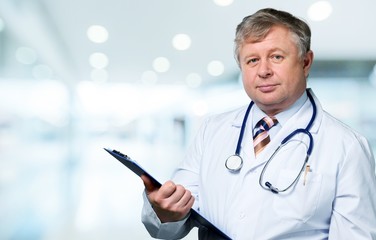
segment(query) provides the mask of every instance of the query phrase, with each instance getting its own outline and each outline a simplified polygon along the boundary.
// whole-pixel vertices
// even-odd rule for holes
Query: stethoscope
[[[316,117],[317,108],[313,98],[309,91],[307,89],[307,95],[312,105],[312,116],[308,124],[305,129],[301,128],[297,129],[291,133],[283,139],[278,147],[271,156],[264,166],[260,175],[259,182],[260,185],[263,189],[272,191],[274,193],[284,192],[291,188],[297,182],[300,177],[309,158],[312,152],[313,146],[313,137],[309,131]],[[264,174],[267,167],[272,160],[282,147],[291,139],[298,134],[306,134],[309,138],[309,143],[306,154],[306,157],[300,170],[297,176],[292,183],[285,188],[281,190],[274,186],[269,182],[262,183]],[[225,163],[226,168],[232,173],[236,173],[240,171],[243,165],[243,160],[240,155],[241,145],[249,113],[254,103],[252,100],[246,111],[242,124],[235,153],[235,154],[228,157]]]

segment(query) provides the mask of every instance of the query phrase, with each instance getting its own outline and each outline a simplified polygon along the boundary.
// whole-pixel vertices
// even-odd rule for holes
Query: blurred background
[[[313,30],[312,47],[315,54],[315,61],[310,75],[309,84],[321,101],[325,109],[367,137],[375,153],[376,147],[376,60],[375,1],[369,0],[348,1],[280,0],[259,1],[233,0],[136,0],[0,0],[0,239],[60,240],[133,239],[151,239],[140,221],[143,185],[137,177],[102,149],[105,147],[120,150],[137,161],[162,182],[168,180],[176,166],[184,157],[185,151],[202,120],[206,115],[224,111],[248,104],[248,99],[239,80],[239,71],[233,56],[233,40],[236,25],[246,16],[263,7],[271,7],[288,11],[306,20]],[[193,231],[186,239],[197,239],[197,232]]]

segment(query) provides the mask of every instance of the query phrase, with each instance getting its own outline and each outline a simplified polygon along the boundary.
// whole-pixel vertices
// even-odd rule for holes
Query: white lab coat
[[[199,131],[194,143],[188,152],[187,157],[175,174],[173,180],[191,190],[196,199],[194,207],[206,218],[233,239],[341,239],[376,239],[376,193],[375,160],[366,139],[324,111],[314,95],[317,108],[317,116],[310,131],[314,140],[314,146],[309,162],[311,169],[304,179],[303,173],[294,188],[284,193],[274,194],[261,188],[259,184],[260,173],[268,159],[284,138],[297,128],[305,128],[312,115],[312,108],[310,102],[306,101],[301,109],[283,126],[265,149],[255,158],[252,143],[251,130],[246,131],[242,142],[241,155],[245,161],[240,173],[231,173],[225,167],[225,160],[234,153],[245,111],[245,108],[209,117]],[[145,202],[142,215],[142,220],[151,235],[158,238],[173,239],[184,237],[193,225],[189,220],[161,224],[144,195]],[[273,178],[273,184],[277,187],[292,181],[296,176],[290,167],[283,164],[276,167],[271,163],[264,178]],[[299,164],[304,163],[305,151],[293,151],[287,147],[279,152],[275,160],[277,164],[279,159],[296,159]],[[247,122],[253,121],[252,109]],[[298,136],[303,142],[307,142],[304,136]]]

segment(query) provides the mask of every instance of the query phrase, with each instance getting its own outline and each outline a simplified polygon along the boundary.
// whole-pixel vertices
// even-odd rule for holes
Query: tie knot
[[[271,128],[278,123],[278,120],[274,117],[265,116],[265,117],[260,120],[256,125],[255,127],[258,128],[262,129],[266,131],[269,131],[270,127]]]

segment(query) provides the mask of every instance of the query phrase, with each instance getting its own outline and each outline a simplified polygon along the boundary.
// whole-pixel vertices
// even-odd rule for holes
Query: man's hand
[[[194,202],[194,198],[191,194],[191,192],[180,185],[177,185],[171,181],[168,181],[159,188],[155,187],[150,179],[143,174],[141,177],[144,183],[148,199],[161,222],[173,222],[178,221],[184,218],[189,212]]]

